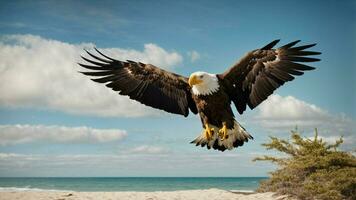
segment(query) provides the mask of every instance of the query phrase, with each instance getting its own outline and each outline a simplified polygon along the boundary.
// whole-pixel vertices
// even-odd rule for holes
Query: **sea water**
[[[0,191],[21,191],[32,190],[39,191],[43,190],[66,191],[140,191],[165,191],[188,190],[206,189],[215,188],[226,190],[243,191],[254,191],[258,186],[260,181],[266,179],[266,177],[79,177],[81,178],[73,177],[49,177],[47,178],[0,178]]]

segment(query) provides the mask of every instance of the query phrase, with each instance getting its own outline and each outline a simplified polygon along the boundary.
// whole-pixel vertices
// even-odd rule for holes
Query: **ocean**
[[[244,191],[254,191],[258,186],[260,181],[266,179],[266,177],[85,177],[81,178],[61,177],[49,177],[47,178],[0,178],[0,191],[24,191],[31,190],[40,191],[44,190],[61,191],[104,191],[108,192],[119,191],[164,191],[187,190],[205,189],[216,188],[225,190]]]

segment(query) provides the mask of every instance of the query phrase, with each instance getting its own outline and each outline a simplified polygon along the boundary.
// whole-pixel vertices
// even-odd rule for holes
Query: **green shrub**
[[[286,140],[271,137],[271,143],[263,144],[268,150],[273,149],[286,154],[286,157],[278,157],[266,156],[255,158],[254,161],[270,161],[277,164],[279,167],[276,171],[271,173],[271,177],[261,183],[258,192],[267,192],[272,191],[278,194],[289,195],[294,198],[306,200],[313,199],[329,200],[348,199],[346,200],[356,199],[356,157],[350,153],[338,150],[339,145],[344,141],[341,137],[335,144],[329,145],[320,138],[318,136],[317,130],[315,130],[315,135],[314,139],[302,138],[297,131],[292,131],[292,138],[291,142]]]

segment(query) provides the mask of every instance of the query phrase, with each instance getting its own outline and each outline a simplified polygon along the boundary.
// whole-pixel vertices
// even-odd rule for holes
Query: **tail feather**
[[[223,140],[222,141],[218,135],[218,133],[219,127],[217,127],[213,125],[208,126],[214,128],[214,134],[213,134],[211,139],[209,141],[206,137],[204,131],[194,140],[190,143],[195,143],[197,147],[198,146],[205,147],[206,145],[208,149],[214,148],[213,149],[221,151],[225,151],[226,149],[231,150],[236,147],[241,146],[250,139],[254,139],[253,138],[239,123],[235,121],[234,123],[234,127],[232,129],[228,129],[228,138]]]

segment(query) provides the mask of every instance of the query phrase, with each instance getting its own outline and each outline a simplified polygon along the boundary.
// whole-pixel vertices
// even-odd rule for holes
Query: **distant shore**
[[[50,191],[4,191],[0,192],[0,200],[11,200],[15,199],[20,200],[45,200],[49,199],[58,200],[87,200],[91,199],[100,200],[109,200],[107,199],[116,200],[184,200],[214,199],[229,200],[229,199],[236,200],[272,200],[283,199],[283,197],[277,197],[272,193],[260,193],[237,191],[228,191],[217,189],[209,189],[205,190],[191,190],[155,192],[76,192],[64,191],[60,192]]]

